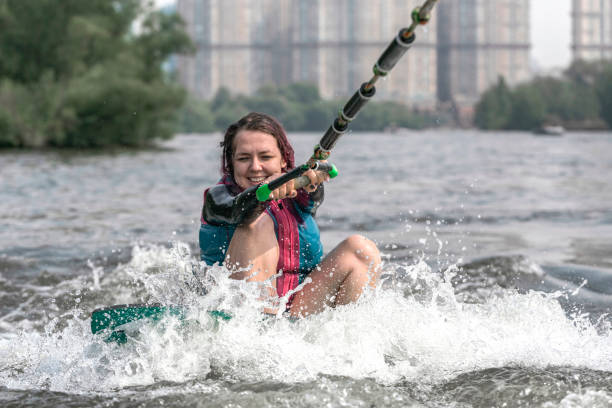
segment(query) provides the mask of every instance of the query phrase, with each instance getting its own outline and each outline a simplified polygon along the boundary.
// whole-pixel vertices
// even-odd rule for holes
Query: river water
[[[219,135],[183,135],[145,151],[85,152],[0,152],[0,405],[4,407],[98,406],[103,407],[161,406],[200,407],[328,406],[503,407],[612,407],[612,173],[612,135],[608,133],[571,133],[559,138],[536,137],[526,133],[486,133],[438,130],[421,132],[349,133],[339,141],[332,158],[341,175],[329,183],[318,219],[326,252],[351,233],[360,233],[374,240],[385,257],[383,281],[379,289],[365,294],[359,303],[293,323],[283,318],[262,320],[257,314],[258,288],[228,280],[220,266],[209,271],[215,282],[204,297],[189,290],[193,271],[198,272],[197,234],[203,189],[218,180]],[[105,342],[89,330],[91,311],[98,307],[138,301],[188,305],[194,325],[168,319],[157,325],[144,326],[126,346]],[[290,134],[298,160],[306,159],[320,134]],[[206,320],[206,309],[229,309],[235,318],[217,326]]]

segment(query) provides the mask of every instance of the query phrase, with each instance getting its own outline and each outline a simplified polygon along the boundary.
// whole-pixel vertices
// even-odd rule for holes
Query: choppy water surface
[[[612,139],[610,133],[570,134],[560,138],[541,138],[521,133],[493,134],[451,131],[431,131],[388,134],[347,134],[338,144],[332,158],[342,173],[327,186],[327,196],[318,218],[327,251],[349,234],[357,232],[374,239],[385,256],[383,284],[357,303],[297,322],[260,318],[257,287],[229,280],[221,268],[213,269],[204,283],[209,293],[203,297],[192,292],[193,271],[201,271],[196,250],[202,189],[218,180],[219,135],[180,136],[155,150],[98,154],[45,152],[0,153],[0,406],[99,406],[110,407],[147,406],[256,406],[575,407],[612,407]],[[89,315],[95,307],[149,301],[185,305],[190,313],[186,323],[168,319],[157,326],[143,326],[137,338],[121,347],[89,334]],[[306,159],[319,134],[290,134],[299,160]],[[207,317],[206,309],[229,309],[235,318],[216,327]]]

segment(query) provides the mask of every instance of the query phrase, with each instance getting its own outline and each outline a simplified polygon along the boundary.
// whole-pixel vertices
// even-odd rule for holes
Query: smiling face
[[[232,163],[234,180],[240,187],[245,188],[258,185],[268,177],[282,172],[286,167],[287,163],[283,159],[277,141],[272,135],[259,131],[254,131],[243,129],[237,134],[233,142],[233,150]]]

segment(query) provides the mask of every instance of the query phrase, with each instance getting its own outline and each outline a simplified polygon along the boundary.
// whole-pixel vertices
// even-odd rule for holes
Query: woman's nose
[[[254,158],[251,162],[251,169],[256,170],[258,170],[262,168],[262,164],[261,161],[256,158]]]

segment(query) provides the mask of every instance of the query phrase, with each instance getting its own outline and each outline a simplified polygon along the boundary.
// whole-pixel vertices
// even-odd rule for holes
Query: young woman
[[[265,203],[257,202],[254,191],[263,183],[271,181],[294,167],[294,152],[281,125],[272,117],[259,113],[250,113],[228,128],[221,143],[222,150],[221,167],[223,176],[219,183],[205,191],[199,239],[202,260],[211,265],[215,263],[224,264],[232,273],[232,278],[250,281],[271,281],[270,295],[281,297],[294,290],[308,276],[311,280],[292,295],[287,305],[290,316],[299,317],[319,312],[324,308],[347,304],[357,300],[366,286],[374,287],[377,283],[380,271],[380,255],[375,243],[359,235],[349,236],[324,257],[318,226],[313,218],[323,199],[323,182],[328,180],[328,175],[310,170],[305,173],[312,183],[305,188],[296,190],[291,180],[272,193],[272,200]]]

